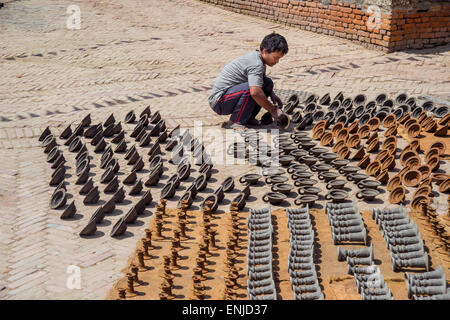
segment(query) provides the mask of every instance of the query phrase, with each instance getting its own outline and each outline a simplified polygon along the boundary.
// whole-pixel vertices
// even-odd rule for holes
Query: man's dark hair
[[[288,53],[288,45],[286,39],[281,35],[274,32],[270,34],[266,36],[265,36],[261,43],[260,48],[261,53],[264,49],[266,49],[268,53],[277,52],[277,51],[281,51],[284,55]]]

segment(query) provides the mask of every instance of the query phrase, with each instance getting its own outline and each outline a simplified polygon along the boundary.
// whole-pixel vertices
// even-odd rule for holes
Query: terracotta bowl
[[[418,117],[417,118],[418,123],[421,124],[424,120],[428,118],[427,113],[423,111],[422,111]]]
[[[366,151],[367,152],[377,152],[379,150],[380,146],[378,138],[375,138],[375,139],[371,141],[371,143],[367,146]]]
[[[339,122],[335,124],[331,130],[331,131],[334,137],[335,136],[336,136],[339,131],[345,127],[345,124],[343,122]]]
[[[326,120],[321,120],[317,122],[314,126],[312,130],[313,133],[317,131],[320,127],[321,128],[325,129],[326,127],[326,122],[327,124]]]
[[[353,121],[348,127],[349,133],[350,133],[354,134],[353,133],[357,132],[358,128],[358,125],[359,121],[357,120]]]
[[[432,148],[434,149],[429,149],[425,155],[424,159],[426,163],[429,159],[433,156],[439,156],[440,154],[439,149],[437,148]]]
[[[431,177],[429,177],[427,178],[422,180],[418,187],[420,188],[421,187],[427,185],[431,187],[432,180]]]
[[[418,124],[418,121],[415,119],[410,119],[406,121],[405,121],[404,126],[407,130],[412,124]]]
[[[418,137],[421,133],[421,131],[422,129],[420,124],[413,124],[409,126],[407,130],[408,135],[410,138],[414,138]]]
[[[388,171],[386,168],[385,170],[381,170],[379,174],[376,176],[376,180],[382,183],[383,184],[387,184],[389,180],[389,176]]]
[[[422,181],[430,176],[431,172],[431,168],[427,165],[425,164],[420,166],[415,170],[419,170],[417,171],[421,172],[422,177]]]
[[[344,146],[338,151],[339,159],[348,159],[348,158],[350,154],[350,152],[349,147],[345,146]]]
[[[381,165],[379,161],[374,161],[368,165],[366,169],[366,173],[371,176],[377,176],[379,173],[381,169]]]
[[[411,150],[418,152],[420,151],[420,143],[419,139],[413,139],[415,140],[411,140],[408,146],[412,149]]]
[[[404,150],[400,155],[400,161],[403,166],[404,166],[407,160],[412,157],[417,156],[418,156],[416,152],[414,151],[408,150]]]
[[[428,185],[424,185],[424,186],[417,188],[415,192],[413,194],[412,198],[414,198],[421,195],[422,196],[424,196],[428,197],[431,191],[431,187]]]
[[[320,142],[321,145],[326,146],[332,145],[333,141],[333,136],[331,132],[327,132],[322,135]]]
[[[344,128],[342,129],[337,133],[336,137],[336,141],[342,141],[347,142],[348,136],[349,138],[349,134],[347,129]]]
[[[437,123],[435,122],[437,121],[432,120],[427,123],[423,125],[423,129],[427,132],[435,132],[438,127]]]
[[[377,138],[378,138],[378,134],[377,132],[373,132],[370,136],[366,141],[366,145],[369,145],[371,142]]]
[[[442,142],[438,141],[436,142],[435,142],[431,145],[429,149],[438,148],[440,153],[441,154],[445,154],[446,149],[446,145]]]
[[[394,143],[392,143],[385,145],[383,148],[383,149],[388,151],[390,153],[388,154],[395,155],[396,153],[397,148],[396,145]]]
[[[382,170],[386,170],[384,169],[390,170],[394,169],[396,164],[395,161],[395,157],[393,156],[389,156],[382,161],[381,162],[382,166],[381,167]]]
[[[444,181],[450,177],[450,175],[447,174],[435,173],[431,175],[432,180],[435,181],[436,184],[439,185]]]
[[[348,139],[347,144],[350,148],[355,148],[359,146],[361,140],[358,134],[354,134]]]
[[[390,113],[390,114],[386,116],[383,120],[382,125],[386,128],[390,128],[395,125],[396,125],[396,116],[394,114]]]
[[[325,133],[325,128],[323,127],[318,128],[314,133],[313,131],[312,138],[315,140],[320,140],[324,133]]]
[[[389,191],[391,191],[395,189],[395,187],[400,186],[402,185],[401,178],[401,177],[397,175],[393,177],[388,181],[386,188]]]
[[[368,154],[366,155],[358,162],[357,166],[363,169],[367,168],[367,167],[370,163],[370,157]]]
[[[382,150],[376,155],[375,160],[380,161],[382,163],[386,158],[390,156],[390,154],[388,150]]]
[[[398,123],[403,124],[408,120],[410,119],[410,113],[408,112],[409,113],[405,113],[398,119]]]
[[[411,209],[417,212],[421,211],[421,207],[423,202],[424,202],[427,204],[431,203],[430,202],[429,198],[426,196],[420,195],[415,197],[411,200],[411,201],[410,205]]]
[[[410,187],[414,187],[418,185],[420,183],[421,179],[421,175],[420,171],[414,170],[408,170],[404,175],[402,179],[404,185]]]
[[[427,161],[427,165],[429,165],[432,171],[438,170],[440,165],[440,161],[439,156],[433,156]]]
[[[376,117],[372,117],[372,118],[368,120],[367,124],[369,125],[371,131],[374,131],[378,129],[380,124],[380,122],[379,118]]]
[[[438,127],[434,134],[434,136],[443,137],[447,136],[448,130],[448,125],[443,126],[439,127]]]
[[[397,186],[390,192],[389,196],[389,200],[391,204],[397,204],[403,202],[404,202],[406,190],[405,189],[403,186]]]
[[[417,156],[412,156],[414,157],[410,157],[405,163],[405,167],[407,167],[412,170],[417,170],[420,166],[421,162],[419,157]]]
[[[440,119],[438,124],[441,125],[447,125],[450,121],[450,113],[448,114],[442,118]]]
[[[362,159],[365,155],[365,150],[363,146],[361,146],[361,147],[357,149],[355,153],[353,154],[352,158],[353,160],[357,160]]]
[[[336,152],[337,153],[342,147],[346,145],[345,141],[341,141],[343,140],[339,141],[333,146],[332,151],[332,152]]]
[[[441,192],[446,193],[450,191],[450,178],[448,178],[442,182],[439,187],[439,192]]]
[[[394,125],[395,126],[392,126],[385,131],[384,135],[385,137],[396,136],[398,132],[398,127]]]
[[[368,137],[370,133],[370,128],[368,124],[365,124],[359,128],[357,132],[359,135],[361,139]]]

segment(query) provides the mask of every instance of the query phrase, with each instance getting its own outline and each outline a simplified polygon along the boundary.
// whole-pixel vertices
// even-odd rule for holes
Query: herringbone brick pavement
[[[49,209],[50,196],[53,190],[47,183],[51,172],[37,138],[46,126],[58,134],[70,123],[75,124],[90,112],[94,123],[104,120],[112,112],[119,122],[129,110],[141,110],[149,104],[154,111],[160,111],[169,128],[179,125],[192,128],[194,120],[202,120],[205,127],[214,127],[227,118],[214,115],[207,103],[207,97],[217,75],[227,62],[256,48],[267,33],[275,31],[285,35],[291,49],[276,67],[268,69],[268,75],[273,78],[277,92],[293,90],[321,94],[343,92],[349,97],[361,92],[373,97],[382,92],[393,94],[401,92],[417,96],[424,95],[443,100],[450,100],[449,46],[433,49],[386,54],[365,49],[347,41],[279,25],[256,18],[236,14],[193,0],[158,1],[154,0],[121,0],[113,2],[80,0],[6,1],[6,6],[0,10],[0,31],[2,38],[0,49],[0,211],[0,299],[102,299],[114,281],[121,276],[121,270],[151,218],[150,214],[138,219],[139,223],[128,228],[129,236],[119,240],[109,237],[109,232],[119,215],[108,216],[98,228],[99,236],[92,239],[82,239],[78,235],[96,208],[80,206],[79,217],[72,221],[59,220],[59,213]],[[66,29],[67,7],[75,4],[81,8],[81,30]],[[66,282],[69,276],[67,269],[71,264],[81,267],[81,289],[67,289]],[[68,190],[75,200],[80,200],[73,183],[74,163],[72,158]],[[232,170],[235,176],[255,170],[249,166],[241,165]],[[214,185],[220,183],[224,175],[216,175]],[[93,168],[97,182],[100,173]],[[98,156],[92,163],[99,165]],[[130,208],[129,204],[120,210]]]

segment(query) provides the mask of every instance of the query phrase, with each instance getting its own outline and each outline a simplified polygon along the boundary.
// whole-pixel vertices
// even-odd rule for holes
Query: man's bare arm
[[[258,105],[270,112],[272,116],[276,121],[279,118],[277,117],[281,115],[281,110],[274,106],[267,98],[262,88],[253,86],[251,87],[250,88],[250,93],[252,97]]]

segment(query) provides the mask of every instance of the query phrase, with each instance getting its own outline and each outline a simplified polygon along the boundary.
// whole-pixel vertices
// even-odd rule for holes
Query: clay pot
[[[310,168],[304,164],[291,164],[287,170],[288,173],[293,173],[295,171],[301,171],[305,172]],[[278,175],[280,175],[284,173],[284,172],[282,173],[278,173]]]
[[[359,128],[357,132],[361,139],[368,137],[370,133],[370,126],[366,124],[365,124]]]
[[[262,198],[263,201],[265,202],[269,202],[273,205],[276,205],[283,201],[283,200],[287,198],[288,197],[284,194],[277,192],[269,192],[265,194],[264,194]]]
[[[359,127],[358,126],[359,121],[357,120],[353,121],[348,127],[348,129],[349,133],[353,134],[356,133]]]
[[[387,150],[388,151],[390,155],[394,155],[395,156],[397,148],[395,144],[394,143],[390,143],[386,145],[385,145],[383,149],[383,150]]]
[[[426,123],[421,124],[423,128],[426,132],[435,132],[438,127],[438,125],[436,121],[432,119],[429,120],[431,121],[427,121]]]
[[[287,177],[277,175],[274,175],[267,177],[265,181],[268,184],[276,184],[285,182],[289,180],[289,178]],[[308,178],[313,175],[312,174],[307,176],[309,177],[305,177]]]
[[[386,168],[385,170],[381,170],[379,174],[376,176],[376,180],[383,184],[387,184],[388,180],[389,182],[389,176],[388,171]]]
[[[434,113],[437,117],[441,118],[445,116],[449,113],[449,107],[447,106],[443,106],[438,108],[434,111]]]
[[[436,184],[439,185],[444,181],[448,179],[450,176],[450,175],[447,174],[435,173],[431,175],[432,180],[435,181]]]
[[[382,124],[385,128],[391,128],[391,127],[396,125],[396,116],[392,113],[388,115],[383,119]]]
[[[298,190],[298,194],[301,195],[318,195],[320,193],[321,189],[317,187],[300,187]]]
[[[349,136],[348,130],[344,128],[342,129],[337,133],[336,138],[337,143],[338,141],[342,141],[342,140],[346,142]]]
[[[436,142],[435,142],[430,146],[429,150],[435,148],[436,148],[440,151],[439,152],[440,155],[445,154],[446,149],[446,145],[442,142],[438,141]]]
[[[421,173],[422,179],[422,180],[426,179],[430,176],[431,172],[431,168],[427,165],[425,164],[420,166],[415,170],[417,170]]]
[[[365,151],[363,146],[360,147],[360,148],[356,150],[356,151],[352,157],[353,160],[357,160],[362,159],[365,155]]]
[[[359,199],[363,199],[366,201],[370,201],[375,200],[373,199],[381,193],[377,190],[373,189],[362,189],[361,191],[356,193],[356,197]]]
[[[382,144],[382,148],[385,149],[386,145],[391,144],[391,143],[395,145],[396,147],[397,143],[397,138],[395,136],[392,136],[388,137],[384,140]]]
[[[298,187],[310,187],[315,185],[319,182],[317,180],[311,179],[299,179],[294,182],[294,185]]]
[[[323,128],[321,129],[326,129],[326,127],[327,121],[325,120],[321,120],[317,122],[314,126],[312,130],[313,135],[318,129]]]
[[[398,121],[400,124],[404,124],[406,121],[410,119],[410,113],[408,112],[405,113],[404,111],[403,114],[398,120]]]
[[[394,126],[392,126],[385,131],[384,136],[387,137],[396,136],[398,132],[398,128],[395,124]]]
[[[279,157],[279,162],[282,166],[286,166],[290,164],[294,159],[295,161],[295,157],[290,155],[284,155]]]
[[[367,123],[369,126],[371,131],[376,131],[379,127],[380,123],[380,119],[377,117],[372,117]]]
[[[333,146],[332,151],[333,152],[337,152],[343,147],[346,145],[345,141],[342,141],[342,140],[338,142]]]
[[[423,186],[426,186],[427,185],[431,187],[431,183],[432,181],[431,177],[429,177],[427,178],[420,182],[422,183],[419,184],[419,188]]]
[[[308,150],[309,150],[317,145],[315,144],[317,143],[310,141],[312,142],[306,142],[301,144],[301,149]]]
[[[402,184],[402,180],[400,176],[398,175],[397,175],[393,177],[388,181],[386,188],[389,191],[391,191],[396,188],[395,187],[403,185]]]
[[[310,169],[314,172],[323,172],[331,170],[333,167],[331,165],[325,164],[314,164],[316,165],[312,165]]]
[[[331,130],[331,131],[334,137],[335,136],[336,136],[339,131],[344,128],[345,124],[341,122],[339,122],[335,124]]]
[[[345,187],[346,181],[344,180],[337,179],[329,181],[326,187],[328,190],[335,189],[343,189],[344,185]]]
[[[334,168],[338,169],[342,167],[347,165],[350,161],[345,159],[336,159],[330,162],[330,163]]]
[[[411,209],[417,212],[421,212],[422,207],[422,203],[424,203],[424,202],[428,205],[430,201],[428,197],[426,196],[420,195],[415,197],[411,200],[411,201],[410,205]]]
[[[420,183],[421,179],[421,174],[419,171],[415,170],[408,170],[404,175],[402,180],[404,185],[410,187],[414,187],[418,185]]]
[[[377,176],[379,173],[381,169],[381,165],[379,161],[373,161],[367,166],[366,171],[367,174],[373,176]]]
[[[415,123],[415,124],[410,125],[407,130],[408,135],[410,138],[414,138],[419,136],[421,132],[421,128],[422,129],[420,124]]]
[[[413,151],[406,149],[405,151],[404,149],[400,155],[400,161],[403,166],[405,166],[406,161],[410,158],[418,155],[417,154],[415,151]]]
[[[344,166],[340,168],[338,170],[340,174],[349,175],[355,173],[360,170],[360,168],[356,166]]]
[[[294,203],[297,205],[302,205],[306,206],[306,205],[310,206],[314,205],[315,201],[316,201],[320,198],[316,195],[312,194],[308,194],[297,197],[294,201]]]
[[[413,194],[412,198],[416,198],[418,196],[423,196],[428,197],[431,192],[431,187],[428,185],[424,185],[424,186],[417,188],[415,192]]]
[[[384,169],[390,170],[394,169],[396,165],[395,161],[395,157],[390,155],[391,156],[386,157],[383,161],[381,161],[382,166],[381,167],[382,170],[386,170]]]
[[[333,142],[333,136],[331,132],[327,132],[322,135],[320,142],[321,145],[326,146],[331,145]]]
[[[444,193],[446,193],[450,191],[450,178],[448,178],[444,180],[439,186],[439,192]]]
[[[363,169],[367,168],[367,167],[370,163],[370,157],[368,154],[366,155],[358,162],[357,166]]]
[[[206,207],[206,203],[209,201],[212,202],[211,209],[212,212],[216,211],[219,203],[218,198],[216,194],[212,194],[208,196],[207,196],[201,204],[200,207],[202,208]]]
[[[439,125],[443,126],[448,124],[450,121],[450,113],[448,114],[441,119],[439,120],[438,125]]]
[[[319,128],[314,132],[313,131],[312,138],[315,140],[320,140],[323,135],[325,131],[325,128],[321,127]]]
[[[349,138],[347,142],[347,146],[351,148],[355,148],[359,146],[361,140],[358,134],[354,134]]]
[[[335,179],[339,176],[339,174],[334,172],[321,172],[323,173],[319,173],[318,176],[319,180],[325,180],[323,181],[328,182]]]
[[[445,126],[439,127],[437,129],[434,134],[434,136],[443,137],[445,137],[447,134],[448,130],[448,126],[446,124]]]
[[[287,195],[288,194],[289,194],[294,187],[293,185],[284,183],[278,183],[273,185],[272,184],[271,190],[275,192],[279,192]]]
[[[409,120],[405,121],[404,126],[407,130],[412,124],[418,124],[418,123],[417,119],[407,119]]]
[[[430,166],[431,170],[434,171],[439,169],[440,164],[440,160],[439,156],[431,156],[427,162],[427,165]]]
[[[416,170],[420,165],[420,158],[417,156],[412,156],[414,157],[410,157],[405,163],[405,167],[406,167],[412,170]]]
[[[348,159],[348,158],[350,154],[350,152],[349,147],[345,146],[343,146],[338,152],[339,158],[342,159]]]
[[[300,170],[292,173],[291,177],[293,180],[306,179],[310,179],[313,175],[312,173],[307,171]]]
[[[328,150],[329,149],[320,147],[317,147],[313,148],[309,150],[309,154],[314,156],[317,157],[321,154],[324,153],[328,152]]]
[[[376,188],[382,184],[379,181],[367,179],[361,181],[357,184],[358,188],[363,189],[378,189]]]
[[[381,150],[375,157],[375,160],[380,161],[381,163],[385,162],[383,161],[390,156],[390,154],[388,150],[383,150],[385,149]]]
[[[309,166],[314,165],[318,160],[319,162],[319,159],[313,156],[304,156],[299,159],[299,162],[304,163]]]
[[[230,209],[233,203],[236,203],[237,205],[237,209],[240,210],[245,206],[246,201],[246,195],[242,192],[236,196],[236,197],[232,199],[230,206]]]
[[[397,186],[390,192],[389,196],[389,200],[391,204],[397,204],[403,202],[404,202],[406,190],[405,189],[403,186]]]
[[[366,152],[374,152],[378,151],[380,146],[379,141],[379,140],[380,139],[376,138],[372,140],[366,149]]]
[[[258,181],[262,176],[258,174],[247,174],[243,176],[239,179],[239,182],[243,183],[247,183],[251,185],[253,185],[257,183]]]
[[[338,158],[339,155],[335,153],[330,152],[326,152],[319,155],[319,158],[326,163],[329,163],[334,160]]]
[[[346,191],[342,190],[332,190],[327,194],[325,195],[325,199],[328,200],[330,200],[335,203],[343,202],[348,196],[348,194]]]

